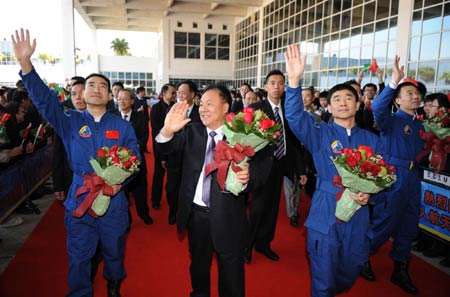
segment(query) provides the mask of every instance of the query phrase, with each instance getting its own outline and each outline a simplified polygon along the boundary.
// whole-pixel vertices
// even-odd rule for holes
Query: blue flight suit
[[[333,185],[333,178],[338,174],[331,159],[341,153],[342,148],[355,148],[359,145],[371,146],[375,152],[380,153],[381,143],[376,135],[360,128],[355,125],[348,136],[347,129],[334,123],[328,124],[323,122],[315,123],[314,118],[305,112],[301,95],[301,87],[294,88],[286,87],[286,117],[293,132],[304,145],[311,152],[318,175],[316,190],[313,196],[311,208],[305,224],[307,228],[307,248],[310,260],[312,279],[312,296],[333,296],[351,287],[357,278],[361,269],[369,254],[369,210],[367,206],[361,207],[347,223],[343,222],[338,223],[335,216],[336,200],[336,194],[342,189]]]
[[[65,218],[65,225],[67,232],[67,249],[69,256],[69,296],[93,296],[93,289],[91,279],[91,259],[95,253],[97,244],[101,243],[104,261],[104,278],[110,280],[122,280],[126,275],[123,261],[126,231],[129,225],[128,216],[128,203],[123,190],[119,191],[111,200],[109,208],[103,217],[94,218],[86,212],[81,218],[73,217],[72,213],[84,199],[87,194],[80,196],[77,203],[75,199],[76,190],[83,185],[83,174],[89,174],[94,171],[89,162],[90,157],[95,158],[97,150],[104,146],[110,147],[114,145],[124,146],[134,151],[140,158],[137,139],[130,123],[114,115],[106,112],[97,123],[87,110],[81,112],[66,108],[59,101],[55,93],[49,89],[33,68],[29,74],[20,74],[24,83],[40,113],[47,119],[64,143],[69,163],[74,175],[65,205],[66,209]]]
[[[415,165],[416,156],[423,151],[424,142],[419,135],[419,131],[423,129],[422,123],[415,117],[400,109],[395,113],[391,112],[390,103],[393,99],[395,90],[390,86],[386,86],[382,93],[372,102],[372,109],[376,123],[380,130],[380,138],[387,155],[386,162],[395,166],[395,173],[398,179],[386,193],[386,204],[376,205],[374,211],[374,239],[371,244],[373,251],[391,236],[394,238],[393,246],[390,256],[396,261],[409,261],[411,257],[411,243],[417,236],[419,219],[421,187],[420,183],[421,179],[419,171]]]

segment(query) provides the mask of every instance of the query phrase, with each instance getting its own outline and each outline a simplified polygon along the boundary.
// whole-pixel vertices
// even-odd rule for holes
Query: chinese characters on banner
[[[421,184],[422,192],[421,199],[422,197],[419,219],[419,226],[423,229],[449,242],[450,242],[450,190],[443,186],[438,186],[422,181]]]

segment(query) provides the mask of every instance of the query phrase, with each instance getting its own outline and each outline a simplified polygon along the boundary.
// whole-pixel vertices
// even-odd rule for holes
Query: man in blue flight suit
[[[305,70],[306,57],[301,58],[297,45],[290,45],[286,53],[286,67],[289,79],[289,83],[286,89],[286,117],[293,132],[311,153],[313,157],[318,175],[316,187],[309,215],[305,223],[307,230],[307,248],[310,260],[312,279],[312,296],[334,296],[342,291],[350,289],[357,278],[361,269],[369,254],[369,209],[366,205],[370,195],[362,192],[350,195],[355,202],[363,206],[353,216],[348,222],[338,222],[335,216],[336,200],[336,194],[342,190],[333,184],[333,180],[338,174],[330,158],[342,153],[343,148],[356,148],[360,145],[370,146],[375,152],[380,153],[381,143],[376,135],[360,128],[356,124],[355,115],[359,107],[359,98],[355,88],[345,84],[336,85],[330,91],[327,99],[330,111],[334,117],[334,122],[330,124],[321,122],[315,123],[314,118],[304,111],[300,81]]]
[[[66,149],[69,163],[74,174],[72,182],[65,205],[66,209],[65,220],[65,225],[67,232],[67,249],[69,257],[69,292],[67,296],[93,296],[93,288],[91,280],[91,259],[95,253],[98,243],[101,244],[104,261],[104,276],[108,281],[108,297],[120,296],[120,284],[125,275],[124,260],[125,237],[128,226],[128,203],[120,185],[103,186],[111,193],[111,200],[109,208],[103,216],[95,218],[87,212],[79,217],[72,216],[75,210],[80,210],[79,206],[84,200],[87,195],[83,194],[76,199],[75,193],[83,184],[83,174],[89,175],[94,171],[88,160],[96,155],[96,151],[104,146],[110,147],[114,145],[126,147],[139,154],[137,140],[132,127],[129,123],[112,114],[106,112],[110,86],[109,80],[101,74],[91,74],[86,79],[85,94],[86,110],[81,112],[65,108],[58,100],[55,93],[51,92],[36,72],[31,62],[31,57],[36,47],[36,39],[31,44],[28,29],[25,34],[23,28],[12,37],[14,51],[21,68],[20,74],[36,106],[41,113],[51,124],[57,134],[61,137]]]
[[[373,101],[372,108],[376,123],[380,130],[380,137],[388,155],[387,162],[396,168],[397,181],[386,194],[387,210],[381,214],[377,212],[379,208],[375,208],[374,215],[377,219],[372,247],[380,245],[391,236],[394,238],[392,250],[389,255],[395,260],[394,270],[391,276],[391,282],[399,286],[408,293],[417,294],[418,290],[413,284],[408,273],[408,268],[411,257],[411,249],[412,241],[417,237],[418,229],[420,205],[420,195],[421,191],[420,184],[421,179],[419,170],[415,165],[416,157],[423,150],[424,142],[418,134],[423,128],[422,123],[416,118],[416,111],[422,102],[417,82],[411,80],[398,84],[404,76],[404,66],[399,67],[399,57],[395,56],[392,78],[390,83],[377,98]],[[391,112],[390,104],[393,98],[399,109],[395,114]]]

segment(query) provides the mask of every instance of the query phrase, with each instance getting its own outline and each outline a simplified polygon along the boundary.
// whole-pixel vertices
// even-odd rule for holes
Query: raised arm
[[[28,30],[20,29],[20,33],[16,29],[15,36],[11,35],[14,51],[16,57],[18,61],[21,68],[23,74],[27,74],[31,71],[33,67],[31,61],[31,57],[35,51],[36,45],[36,40],[35,38],[31,44],[30,39],[30,35]]]
[[[400,58],[396,55],[394,59],[393,68],[393,72],[392,76],[391,81],[383,90],[380,95],[376,97],[372,104],[372,108],[377,125],[381,130],[385,130],[390,129],[391,125],[389,120],[391,116],[390,102],[392,101],[397,85],[404,76],[404,66],[399,66]]]
[[[297,45],[289,45],[285,54],[286,64],[286,70],[288,74],[288,84],[290,88],[296,88],[300,86],[300,81],[304,73],[306,61],[306,55],[300,58],[300,52]]]
[[[183,101],[175,104],[170,110],[165,119],[163,128],[161,129],[160,133],[163,137],[168,138],[172,138],[174,134],[182,129],[185,125],[191,121],[191,119],[186,117],[189,105]]]

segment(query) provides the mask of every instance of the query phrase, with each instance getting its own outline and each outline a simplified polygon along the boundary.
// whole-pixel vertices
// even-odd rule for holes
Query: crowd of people
[[[190,272],[192,288],[191,296],[210,296],[210,269],[213,252],[217,255],[219,270],[219,296],[245,296],[245,264],[251,264],[253,250],[273,261],[279,261],[280,255],[270,247],[275,238],[281,191],[286,195],[286,217],[294,228],[299,226],[298,204],[302,190],[311,198],[311,208],[305,223],[312,281],[312,296],[333,296],[351,288],[358,276],[375,282],[375,274],[370,264],[370,257],[388,238],[393,237],[393,247],[390,255],[395,263],[390,281],[412,295],[419,292],[409,274],[412,244],[417,240],[420,200],[420,170],[415,158],[423,149],[424,143],[420,136],[423,127],[416,114],[430,117],[439,110],[449,110],[449,98],[443,94],[428,95],[422,106],[422,99],[426,94],[423,84],[411,79],[405,79],[399,57],[395,57],[391,81],[384,83],[382,70],[377,70],[378,86],[370,82],[362,87],[363,71],[358,78],[322,91],[301,85],[306,59],[295,45],[287,47],[286,57],[287,79],[280,70],[273,70],[267,74],[262,88],[255,88],[244,82],[237,93],[219,85],[212,85],[201,93],[193,81],[187,80],[175,85],[168,83],[162,86],[158,102],[149,107],[142,86],[135,91],[125,88],[122,82],[111,83],[104,75],[95,73],[85,77],[73,77],[68,88],[70,99],[62,103],[40,78],[30,61],[36,45],[22,29],[13,36],[14,51],[20,66],[23,85],[1,100],[7,105],[2,109],[13,116],[5,124],[8,147],[1,147],[8,159],[34,150],[17,134],[29,124],[39,126],[43,118],[50,123],[55,132],[53,143],[55,150],[53,183],[56,198],[63,201],[66,207],[67,248],[69,256],[69,296],[93,296],[92,278],[99,255],[104,261],[104,276],[108,281],[108,296],[120,296],[120,285],[125,276],[124,257],[126,233],[131,222],[127,200],[128,192],[133,195],[138,216],[148,225],[153,224],[149,209],[156,211],[160,208],[164,187],[169,207],[168,224],[177,224],[179,233],[187,230],[191,261]],[[249,108],[262,111],[281,127],[277,144],[265,147],[246,163],[235,179],[246,189],[237,196],[219,188],[217,173],[205,175],[204,171],[216,143],[224,139],[223,124],[230,111],[236,114]],[[362,207],[347,223],[335,218],[336,196],[341,189],[333,182],[337,172],[330,158],[342,152],[343,147],[356,148],[361,145],[369,146],[394,166],[397,180],[389,190],[373,195],[361,192],[351,194],[351,198]],[[100,147],[114,145],[124,146],[135,151],[141,161],[140,173],[120,185],[111,185],[111,204],[104,216],[94,217],[87,212],[81,217],[72,216],[86,197],[76,192],[90,182],[92,170],[89,161]],[[151,199],[147,192],[147,171],[145,157],[153,153],[154,162]],[[438,246],[446,253],[449,248],[438,241],[430,245],[424,233],[414,247],[419,250]],[[146,146],[150,136],[154,148],[151,153]]]

